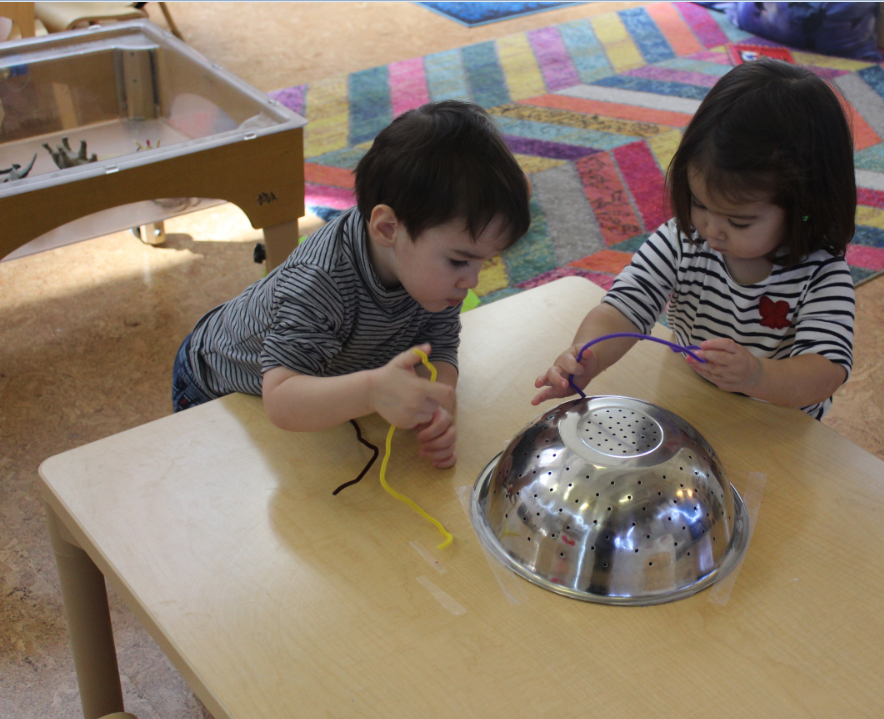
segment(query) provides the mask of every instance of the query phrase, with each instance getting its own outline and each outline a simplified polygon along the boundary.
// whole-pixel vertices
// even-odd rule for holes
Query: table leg
[[[123,698],[104,576],[84,551],[75,542],[49,505],[45,505],[50,536],[57,563],[70,638],[85,719],[98,719],[106,715],[124,711]]]
[[[294,219],[274,226],[263,228],[265,243],[267,268],[268,272],[278,265],[283,263],[298,245],[298,220]]]

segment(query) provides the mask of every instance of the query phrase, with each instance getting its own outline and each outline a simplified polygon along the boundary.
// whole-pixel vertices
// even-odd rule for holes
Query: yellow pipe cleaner
[[[396,499],[405,503],[425,519],[435,525],[445,538],[437,547],[437,549],[444,549],[452,543],[453,537],[440,522],[426,512],[409,498],[393,489],[389,486],[385,478],[386,468],[391,452],[392,438],[396,427],[391,425],[387,435],[385,453],[380,470],[380,482],[384,489]],[[430,382],[436,382],[437,371],[424,352],[416,348],[412,350],[420,357],[421,361],[430,371]]]

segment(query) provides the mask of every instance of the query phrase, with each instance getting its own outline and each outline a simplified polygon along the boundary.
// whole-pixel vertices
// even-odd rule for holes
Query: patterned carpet
[[[327,219],[354,204],[352,170],[377,133],[400,113],[434,99],[467,99],[482,105],[495,117],[534,188],[531,229],[526,237],[484,267],[476,293],[484,303],[568,275],[582,275],[607,288],[646,236],[670,216],[663,202],[663,175],[683,130],[710,87],[731,68],[724,46],[732,40],[771,45],[731,25],[723,15],[691,3],[653,3],[646,6],[600,15],[282,90],[271,95],[309,120],[305,133],[306,200],[310,209]],[[796,61],[835,83],[849,101],[854,125],[859,203],[858,230],[846,256],[857,284],[884,271],[884,69],[879,64],[792,51]]]
[[[495,22],[545,11],[568,5],[581,4],[567,1],[543,0],[539,2],[435,2],[419,2],[418,4],[445,17],[468,27],[475,27]]]

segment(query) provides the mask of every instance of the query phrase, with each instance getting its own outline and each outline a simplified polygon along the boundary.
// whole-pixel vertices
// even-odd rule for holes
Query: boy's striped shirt
[[[213,398],[236,391],[261,395],[263,373],[279,366],[310,376],[335,376],[380,367],[411,347],[429,341],[432,345],[431,360],[457,364],[460,325],[460,306],[433,313],[422,308],[403,288],[385,289],[371,266],[363,218],[354,207],[309,237],[282,264],[233,299],[212,310],[199,321],[191,336],[189,362],[203,390]]]

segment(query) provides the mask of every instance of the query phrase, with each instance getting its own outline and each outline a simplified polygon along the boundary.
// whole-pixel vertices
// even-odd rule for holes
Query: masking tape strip
[[[738,565],[725,577],[720,581],[715,583],[711,589],[707,601],[724,606],[728,602],[731,592],[736,581],[743,562],[748,552],[754,532],[766,482],[766,475],[756,472],[750,472],[741,496],[749,518],[749,535],[746,552]]]
[[[447,573],[447,569],[427,550],[421,545],[415,541],[410,541],[410,544],[427,563],[438,572],[441,574]]]
[[[426,577],[422,575],[417,577],[417,581],[428,590],[433,597],[446,609],[454,615],[463,615],[467,610],[443,590]]]
[[[505,597],[511,605],[516,606],[527,603],[527,596],[524,591],[521,579],[501,565],[490,553],[479,540],[479,545],[482,550],[487,562]],[[461,505],[471,524],[471,503],[472,487],[464,485],[456,489]]]

